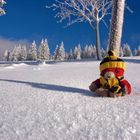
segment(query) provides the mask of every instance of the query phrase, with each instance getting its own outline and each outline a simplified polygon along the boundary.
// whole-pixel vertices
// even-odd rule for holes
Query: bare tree
[[[82,22],[88,22],[90,26],[96,33],[96,46],[97,58],[98,60],[101,59],[100,46],[100,40],[99,29],[99,25],[100,21],[103,21],[105,24],[105,22],[103,19],[105,16],[109,14],[109,9],[111,8],[112,2],[111,0],[56,0],[54,4],[51,6],[47,6],[47,8],[53,8],[53,10],[57,12],[55,16],[58,20],[58,22],[63,22],[61,21],[67,20],[67,26],[69,26],[75,23]]]
[[[114,50],[119,57],[119,53],[121,44],[122,31],[123,25],[124,12],[125,4],[125,0],[112,0],[112,17],[111,22],[110,33],[109,46],[109,50]]]
[[[4,4],[5,4],[7,3],[3,0],[0,0],[0,16],[5,14],[5,12],[3,8],[2,8]]]

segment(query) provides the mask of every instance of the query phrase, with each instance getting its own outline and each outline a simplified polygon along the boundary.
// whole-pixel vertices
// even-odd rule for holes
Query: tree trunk
[[[100,49],[100,38],[99,27],[99,23],[100,22],[96,21],[96,30],[95,28],[96,32],[96,49],[97,55],[97,59],[100,60],[102,59]]]
[[[96,19],[96,26],[95,30],[96,34],[96,50],[97,56],[97,60],[101,60],[102,59],[100,49],[100,39],[99,26],[98,14],[98,10],[99,9],[95,8],[95,14],[94,12]]]
[[[125,0],[112,0],[112,17],[111,22],[110,33],[109,46],[109,50],[111,50],[115,51],[117,56],[119,56],[119,52],[121,43],[122,31],[123,26],[124,10],[125,4]]]

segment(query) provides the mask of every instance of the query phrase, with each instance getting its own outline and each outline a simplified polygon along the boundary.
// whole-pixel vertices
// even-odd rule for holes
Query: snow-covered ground
[[[75,62],[66,62],[42,65],[13,64],[9,65],[0,64],[0,140],[139,140],[140,138],[140,57],[135,57],[126,59],[127,63],[127,70],[124,77],[132,84],[132,95],[118,98],[104,98],[93,95],[88,89],[89,84],[94,80],[99,77],[99,61]]]

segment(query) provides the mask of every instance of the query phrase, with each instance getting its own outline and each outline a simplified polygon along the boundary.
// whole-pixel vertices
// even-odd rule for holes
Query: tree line
[[[65,51],[65,46],[63,42],[61,42],[58,46],[57,44],[53,54],[51,54],[49,46],[47,39],[42,40],[38,48],[35,41],[33,41],[30,47],[28,47],[25,45],[20,45],[20,44],[14,47],[13,50],[5,50],[4,54],[3,55],[3,60],[6,61],[45,61],[52,60],[56,61],[73,60],[78,60],[90,58],[97,58],[97,54],[95,45],[86,45],[83,47],[79,44],[72,49],[68,52]],[[140,45],[137,50],[136,48],[133,52],[131,49],[130,44],[129,46],[126,42],[120,49],[120,56],[123,57],[136,56],[140,55]],[[101,48],[100,53],[101,51],[101,56],[104,57],[106,56],[108,49]]]

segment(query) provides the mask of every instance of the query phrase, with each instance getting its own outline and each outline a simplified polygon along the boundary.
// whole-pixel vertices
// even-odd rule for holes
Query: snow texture
[[[88,89],[89,84],[94,80],[99,77],[99,61],[75,62],[66,62],[35,65],[19,64],[7,65],[1,64],[0,67],[0,140],[140,140],[140,85],[139,73],[140,67],[140,57],[135,57],[131,58],[126,58],[127,66],[127,70],[124,77],[132,84],[132,94],[128,96],[116,98],[105,98],[99,97],[90,92]]]

